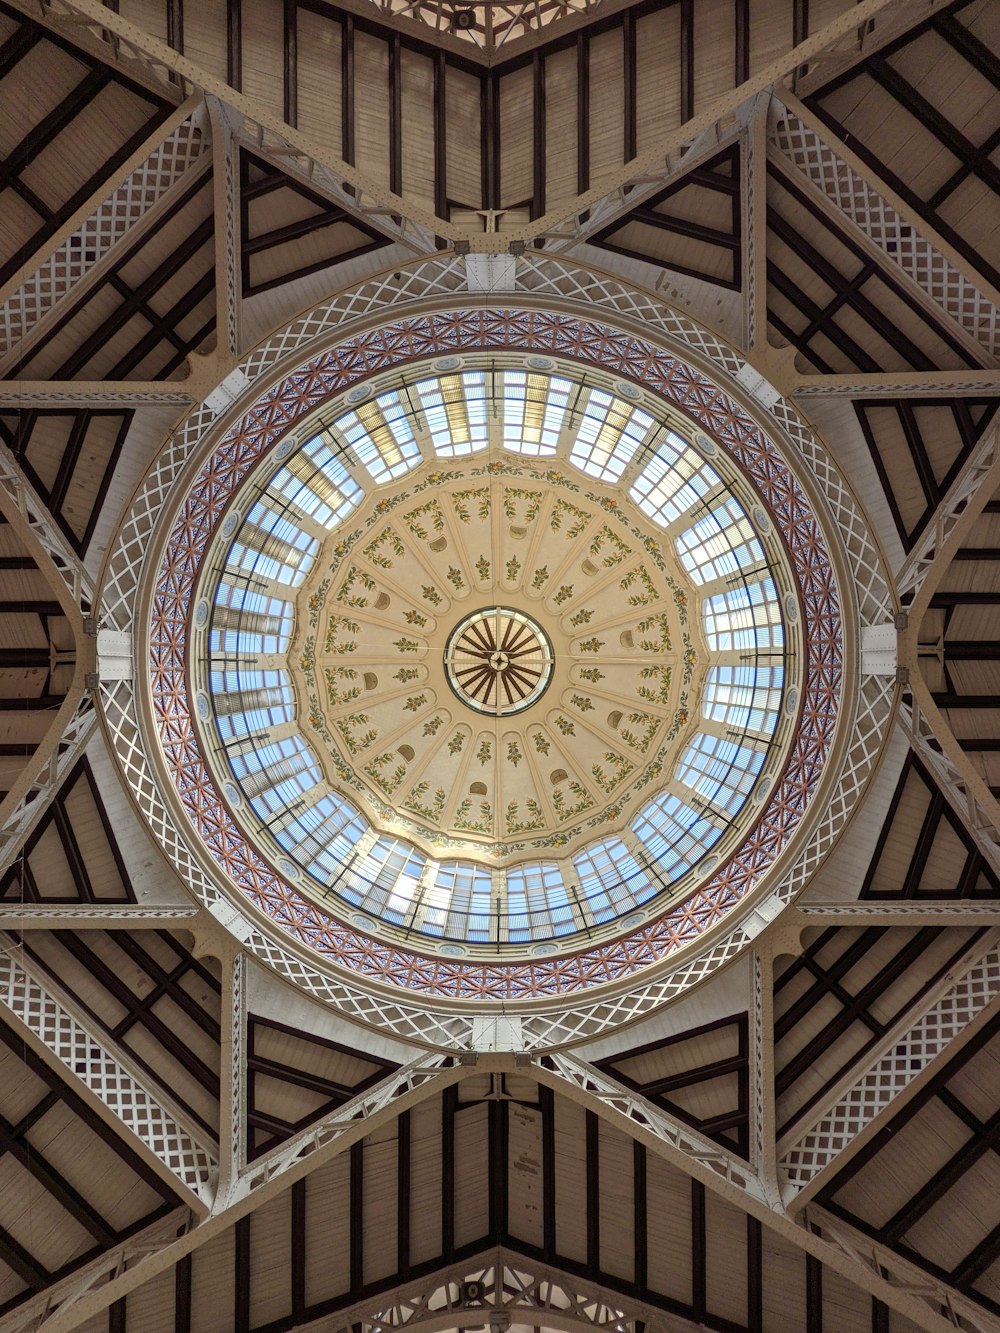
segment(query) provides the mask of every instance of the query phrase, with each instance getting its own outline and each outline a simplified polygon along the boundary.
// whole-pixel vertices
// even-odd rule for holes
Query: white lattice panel
[[[832,150],[819,135],[792,113],[783,109],[771,133],[771,140],[787,159],[806,177],[947,314],[976,339],[991,355],[1000,351],[1000,310],[989,300],[878,193]]]
[[[9,351],[80,282],[83,277],[110,252],[119,241],[198,160],[206,149],[200,109],[185,119],[24,282],[0,308],[0,355]]]
[[[791,1189],[800,1190],[832,1161],[935,1059],[1000,992],[1000,948],[994,945],[886,1052],[862,1076],[842,1099],[785,1153],[780,1163]]]
[[[36,1035],[74,1077],[83,1082],[139,1140],[143,1142],[183,1185],[207,1205],[211,1203],[217,1169],[210,1152],[193,1138],[144,1086],[107,1051],[100,1040],[59,1002],[9,949],[0,954],[0,998],[17,1018]]]

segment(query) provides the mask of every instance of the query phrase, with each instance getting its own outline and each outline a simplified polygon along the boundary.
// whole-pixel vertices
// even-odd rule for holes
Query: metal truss
[[[63,1327],[75,1327],[77,1322],[73,1319],[74,1306],[90,1292],[124,1277],[133,1267],[189,1232],[196,1222],[196,1216],[190,1208],[178,1208],[123,1243],[114,1247],[96,1259],[19,1306],[4,1318],[4,1333],[35,1333],[42,1329],[50,1329],[56,1316],[60,1316]]]
[[[849,218],[884,258],[890,260],[943,311],[970,334],[985,351],[995,353],[1000,347],[1000,293],[924,219],[916,213],[844,143],[832,136],[828,128],[796,97],[786,92],[780,97],[784,102],[784,124],[774,129],[773,140],[784,156]]]
[[[982,397],[1000,392],[1000,370],[989,368],[954,371],[950,370],[918,372],[911,371],[878,373],[810,374],[790,374],[787,379],[788,390],[796,398],[823,397],[841,397],[854,399],[877,398],[897,398]]]
[[[0,873],[14,862],[22,847],[93,734],[97,719],[92,697],[83,687],[79,662],[76,679],[45,737],[0,805]]]
[[[78,930],[153,929],[169,929],[185,925],[192,926],[199,913],[196,907],[148,907],[129,904],[125,905],[96,903],[91,906],[64,905],[52,906],[2,903],[0,907],[0,929],[23,931],[57,929]]]
[[[864,926],[921,926],[974,928],[984,925],[1000,924],[1000,903],[977,900],[920,899],[915,901],[867,900],[798,903],[789,911],[789,925],[800,923],[803,928],[813,925]]]
[[[83,290],[100,275],[124,237],[134,238],[154,208],[203,158],[206,146],[206,116],[200,98],[191,98],[141,147],[115,181],[110,182],[97,201],[88,202],[32,262],[36,265],[25,278],[12,280],[0,305],[0,374],[29,347],[40,333],[51,323],[65,297]]]
[[[180,1117],[108,1048],[103,1037],[69,1008],[68,1002],[53,991],[51,984],[32,969],[17,946],[7,937],[0,945],[0,1001],[26,1031],[33,1035],[39,1052],[68,1071],[131,1134],[145,1159],[202,1215],[207,1214],[216,1189],[217,1165],[212,1151],[182,1124]]]
[[[781,1152],[779,1166],[783,1179],[783,1197],[788,1208],[797,1208],[822,1185],[826,1168],[843,1165],[845,1153],[860,1146],[862,1138],[888,1109],[899,1110],[900,1099],[940,1055],[954,1049],[953,1043],[972,1032],[970,1025],[1000,997],[1000,933],[995,929],[962,960],[963,972],[956,978],[953,970],[926,1000],[926,1008],[918,1019],[890,1038],[890,1044],[861,1071],[851,1071],[852,1085],[807,1125],[797,1127],[794,1138]]]
[[[532,1067],[532,1075],[541,1083],[597,1111],[621,1127],[627,1124],[629,1134],[654,1147],[665,1158],[706,1185],[726,1184],[730,1197],[766,1201],[766,1192],[756,1172],[720,1145],[670,1117],[638,1093],[633,1092],[611,1076],[577,1057],[564,1053],[548,1055]]]
[[[33,407],[98,407],[191,406],[192,392],[167,381],[123,381],[118,385],[104,381],[54,381],[0,380],[0,407],[23,409]]]
[[[769,1194],[761,1177],[688,1130],[682,1130],[659,1109],[583,1061],[566,1055],[550,1057],[532,1071],[539,1081],[576,1100],[733,1204],[931,1333],[939,1333],[956,1327],[983,1332],[993,1324],[957,1323],[950,1316],[952,1297],[964,1307],[972,1305],[883,1247],[874,1246],[853,1229],[837,1224],[838,1229],[825,1236],[810,1206],[795,1220]]]
[[[512,1324],[577,1329],[606,1330],[610,1333],[642,1333],[643,1326],[661,1329],[666,1333],[695,1328],[690,1322],[619,1293],[612,1293],[592,1283],[504,1247],[494,1247],[480,1255],[452,1265],[416,1282],[410,1282],[338,1313],[338,1326],[330,1333],[348,1333],[359,1326],[367,1333],[400,1333],[402,1329],[441,1330],[480,1324],[499,1330]],[[477,1282],[481,1291],[474,1302],[463,1300],[462,1283]]]
[[[910,1310],[916,1302],[924,1317],[910,1315],[919,1326],[926,1329],[961,1330],[965,1333],[997,1333],[997,1320],[973,1302],[891,1251],[859,1233],[815,1204],[809,1204],[803,1211],[803,1221],[812,1233],[851,1263],[879,1277],[899,1297],[905,1299]]]
[[[219,331],[219,350],[232,362],[239,354],[242,343],[242,315],[240,251],[240,216],[238,196],[238,164],[232,129],[224,104],[214,97],[205,97],[212,130],[215,237],[216,326]]]
[[[928,13],[928,3],[918,6],[911,0],[861,0],[860,4],[841,13],[825,27],[727,93],[712,99],[710,109],[690,118],[653,150],[627,163],[612,186],[605,185],[574,198],[571,211],[561,208],[552,209],[528,227],[512,229],[495,238],[503,249],[514,238],[530,241],[538,237],[546,238],[546,248],[563,249],[586,240],[592,233],[669,185],[702,160],[738,136],[742,128],[750,122],[757,96],[795,77],[795,72],[829,51],[842,51],[844,44],[857,49],[862,31],[905,13],[904,28]],[[488,248],[486,237],[474,237],[474,248]]]
[[[447,1056],[408,1063],[364,1093],[347,1102],[310,1128],[239,1173],[224,1196],[218,1193],[209,1216],[172,1235],[166,1234],[158,1245],[143,1241],[134,1247],[129,1243],[116,1249],[117,1268],[112,1276],[106,1262],[90,1267],[77,1276],[79,1286],[71,1289],[69,1278],[64,1299],[52,1312],[30,1327],[50,1333],[67,1333],[148,1281],[171,1268],[179,1260],[277,1196],[295,1182],[324,1165],[387,1122],[392,1122],[403,1112],[439,1094],[446,1087],[478,1072],[475,1065],[453,1064]]]
[[[83,627],[83,616],[93,606],[94,588],[91,576],[77,557],[45,506],[23,474],[13,454],[6,445],[0,443],[0,508],[8,520],[28,542],[31,549],[40,548],[47,560],[43,561],[42,570],[50,563],[58,578],[55,588],[64,613],[79,637]]]
[[[898,722],[922,762],[933,775],[945,798],[965,825],[983,856],[994,870],[1000,872],[1000,805],[953,736],[918,671],[911,671],[908,687],[911,702],[900,705]]]
[[[224,102],[242,118],[241,137],[247,136],[256,149],[287,163],[287,169],[325,192],[349,213],[362,218],[414,252],[428,254],[438,248],[438,239],[482,252],[503,252],[542,237],[554,248],[586,240],[596,225],[603,225],[676,179],[682,159],[685,169],[694,163],[695,156],[717,150],[725,133],[738,132],[737,115],[759,93],[796,77],[796,72],[832,52],[842,55],[845,47],[858,53],[873,31],[892,26],[893,34],[927,14],[927,3],[918,9],[912,0],[863,0],[725,95],[712,101],[711,109],[687,120],[669,140],[623,166],[616,182],[576,196],[570,205],[552,209],[535,221],[506,230],[478,232],[454,224],[372,182],[340,159],[333,158],[319,145],[139,27],[92,0],[15,0],[19,7],[73,37],[83,31],[90,40],[110,48],[110,58],[127,67],[137,66],[161,84],[186,91],[200,89]],[[528,8],[524,0],[510,0],[511,17]]]
[[[914,636],[919,632],[920,622],[933,594],[949,566],[954,554],[1000,483],[1000,425],[993,424],[983,435],[974,448],[961,473],[941,502],[896,576],[897,593],[908,614]],[[912,669],[919,669],[915,657],[916,644],[914,640],[913,660],[908,663]]]
[[[740,200],[742,225],[741,278],[743,313],[743,346],[748,355],[757,360],[767,355],[766,279],[758,283],[758,276],[765,279],[766,237],[766,175],[767,127],[770,96],[763,91],[753,100],[741,136]]]

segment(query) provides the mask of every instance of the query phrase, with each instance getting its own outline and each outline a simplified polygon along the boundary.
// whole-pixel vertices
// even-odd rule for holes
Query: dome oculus
[[[553,666],[553,649],[544,630],[530,617],[509,607],[491,607],[473,613],[462,620],[449,637],[444,652],[444,667],[448,682],[458,699],[474,711],[505,718],[524,711],[540,700],[550,682]]]

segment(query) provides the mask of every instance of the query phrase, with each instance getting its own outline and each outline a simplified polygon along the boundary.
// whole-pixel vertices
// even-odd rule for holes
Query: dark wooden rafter
[[[995,417],[1000,398],[976,399],[869,400],[855,403],[855,411],[875,467],[884,488],[897,530],[907,550],[914,544],[954,482],[979,439]],[[908,479],[915,476],[925,503],[919,511],[911,504],[905,511],[896,491],[909,493]],[[903,468],[897,436],[902,435],[907,466]]]
[[[600,248],[642,260],[734,290],[740,290],[742,279],[741,264],[742,230],[740,196],[740,159],[738,146],[732,146],[683,176],[681,179],[600,231],[591,241]],[[699,253],[720,259],[722,268],[698,267],[694,260]],[[707,208],[720,220],[715,226],[692,219]],[[676,236],[677,242],[664,253],[663,236]],[[689,243],[698,243],[695,251]]]
[[[172,110],[171,103],[94,58],[5,5],[0,5],[0,13],[21,25],[0,48],[0,76],[9,78],[22,58],[41,43],[48,43],[69,55],[86,70],[79,82],[8,151],[0,165],[0,196],[9,189],[35,214],[39,222],[32,232],[24,221],[18,229],[25,239],[0,265],[0,285],[6,282],[28,263],[32,254],[69,219],[134,152]],[[101,168],[76,189],[55,201],[44,201],[23,179],[24,173],[47,146],[53,145],[68,128],[88,124],[95,115],[100,117],[100,135],[113,142],[102,159]],[[101,116],[102,92],[112,86],[125,89],[146,104],[147,114],[136,114],[132,124]],[[55,188],[55,176],[47,182],[47,192]]]
[[[248,1022],[247,1041],[247,1135],[250,1157],[255,1158],[334,1110],[384,1077],[398,1066],[393,1063],[257,1015],[251,1015]],[[299,1115],[289,1120],[287,1110],[281,1116],[270,1109],[269,1087],[279,1090],[284,1103],[297,1095]],[[353,1075],[348,1082],[316,1071],[317,1060],[329,1066],[338,1062],[338,1057],[346,1057],[353,1068]],[[263,1052],[264,1045],[281,1050],[281,1055]]]
[[[237,91],[242,91],[242,0],[226,0],[226,35],[227,79],[228,84]]]
[[[85,554],[93,535],[117,463],[134,417],[133,410],[99,409],[60,410],[56,407],[20,411],[7,425],[0,419],[0,435],[16,455],[26,476],[41,496],[67,539],[79,555]],[[54,475],[48,479],[34,466],[36,453],[50,453],[53,429],[57,423],[66,423],[63,451]],[[83,456],[90,473],[104,465],[87,506],[81,504],[81,488],[73,486],[74,476]],[[44,443],[34,443],[44,435]]]
[[[839,1083],[851,1067],[879,1042],[906,1013],[913,1012],[922,997],[957,964],[982,932],[957,939],[931,927],[908,932],[892,932],[880,927],[861,929],[835,927],[825,930],[777,975],[774,987],[775,1016],[774,1033],[776,1052],[775,1092],[779,1102],[779,1137],[790,1130]],[[825,1078],[817,1088],[815,1072],[821,1057]],[[826,1019],[817,1030],[813,1016],[820,1008]],[[808,1035],[798,1041],[795,1030],[802,1023]],[[836,1045],[849,1035],[839,1054]],[[797,1091],[801,1079],[806,1092]],[[897,985],[906,977],[910,984]]]
[[[916,331],[922,326],[935,342],[944,343],[957,363],[974,368],[982,363],[946,324],[933,319],[889,270],[872,259],[848,233],[834,224],[814,201],[775,166],[768,165],[768,234],[787,249],[799,267],[790,273],[776,260],[773,247],[768,247],[767,284],[796,310],[795,325],[777,313],[770,298],[768,317],[775,330],[825,374],[840,368],[829,363],[820,348],[827,341],[855,368],[868,374],[896,368],[886,364],[882,343],[906,366],[922,372],[942,368],[883,307],[887,297],[905,306],[907,322]],[[801,222],[788,215],[797,208],[808,214],[808,227],[818,237],[834,243],[838,254],[851,264],[851,272],[844,272],[827,257],[823,244],[813,244]],[[832,294],[824,306],[817,303],[804,290],[796,275],[820,279]],[[865,346],[849,328],[859,324],[877,336]]]
[[[26,1289],[0,1303],[0,1318],[24,1298],[49,1286],[178,1206],[181,1200],[68,1084],[25,1044],[20,1034],[0,1020],[0,1044],[25,1067],[25,1077],[37,1080],[46,1090],[22,1110],[16,1123],[0,1114],[0,1161],[8,1155],[92,1242],[69,1259],[50,1268],[33,1254],[30,1240],[18,1239],[0,1225],[0,1260],[16,1273]],[[117,1155],[122,1176],[120,1190],[122,1199],[138,1184],[146,1187],[142,1198],[118,1210],[118,1224],[113,1224],[41,1147],[53,1124],[64,1124],[67,1116],[71,1116]],[[6,1177],[8,1197],[17,1189],[9,1173]]]
[[[618,1080],[670,1114],[693,1126],[725,1147],[746,1158],[749,1152],[749,1059],[747,1014],[739,1013],[603,1059],[598,1064]],[[723,1113],[698,1114],[698,1092],[710,1086],[714,1098],[724,1087],[727,1108]],[[697,1053],[710,1037],[730,1048],[731,1054],[718,1058],[697,1060]],[[667,1072],[651,1073],[654,1067]]]
[[[240,157],[241,255],[242,294],[247,297],[262,293],[328,267],[391,244],[386,237],[262,157],[241,148]],[[276,213],[299,214],[282,223],[268,222],[268,217],[274,218]],[[307,262],[303,262],[303,247],[308,237],[314,238]],[[267,276],[258,273],[258,262],[266,255]]]
[[[995,193],[1000,193],[1000,169],[992,158],[1000,142],[1000,122],[977,143],[968,138],[924,92],[914,87],[897,67],[896,56],[904,66],[908,49],[932,31],[958,53],[980,76],[1000,89],[1000,57],[960,21],[966,0],[910,28],[903,36],[825,85],[807,99],[810,107],[842,141],[850,140],[852,150],[994,286],[1000,286],[1000,271],[976,241],[964,234],[962,221],[948,221],[947,208],[955,193],[971,175]],[[842,88],[857,81],[860,89],[868,80],[882,89],[909,119],[920,124],[955,160],[956,167],[943,183],[919,190],[909,183],[924,164],[922,154],[911,154],[889,167],[881,154],[867,146],[858,117],[849,114],[842,123],[827,105]]]
[[[991,1290],[976,1284],[1000,1258],[1000,1207],[994,1190],[989,1207],[977,1219],[980,1240],[968,1246],[962,1258],[949,1267],[942,1263],[935,1237],[948,1232],[947,1251],[953,1251],[956,1238],[967,1235],[967,1227],[949,1228],[949,1203],[964,1211],[963,1186],[982,1162],[993,1159],[994,1173],[1000,1149],[1000,1101],[991,1063],[976,1076],[971,1075],[979,1057],[995,1053],[1000,1035],[1000,1015],[994,1015],[950,1058],[855,1156],[822,1191],[818,1199],[828,1210],[998,1314],[1000,1305]],[[899,1143],[917,1143],[929,1116],[937,1126],[948,1125],[948,1148],[933,1158],[941,1163],[901,1200],[897,1173],[893,1173],[891,1212],[882,1205],[879,1190],[871,1184],[881,1178],[883,1153],[898,1151]],[[988,1095],[978,1097],[976,1112],[967,1103],[970,1075]],[[863,1169],[870,1187],[861,1195],[851,1185]],[[984,1115],[986,1104],[997,1108]],[[937,1225],[926,1224],[932,1215]]]
[[[293,127],[297,127],[298,117],[298,11],[295,0],[283,0],[283,112],[285,121]]]
[[[868,900],[1000,898],[1000,880],[985,860],[974,841],[918,758],[911,752],[902,771],[862,885],[861,897]],[[902,846],[909,850],[908,863],[902,876],[898,867],[898,849]],[[910,823],[915,811],[921,818],[919,833],[914,841]],[[937,869],[932,880],[928,879],[927,867],[932,861]],[[952,873],[948,880],[942,879],[942,866],[947,866]],[[884,869],[891,857],[892,869]]]
[[[533,55],[532,72],[532,196],[529,213],[532,220],[544,215],[546,205],[546,92],[545,63],[541,53],[537,51]]]
[[[117,844],[112,825],[87,758],[83,756],[76,763],[40,821],[28,837],[22,854],[0,880],[0,901],[34,903],[123,903],[136,901],[134,890]],[[110,884],[107,878],[92,879],[82,847],[74,825],[73,805],[82,799],[83,807],[90,806],[96,811],[101,835],[100,850],[101,859],[111,858],[117,870],[119,884]],[[71,875],[65,887],[73,886],[70,892],[52,893],[52,872],[46,878],[44,894],[32,869],[34,851],[44,839],[49,840],[53,835],[57,838]],[[84,836],[90,849],[96,848],[94,825],[88,821]]]

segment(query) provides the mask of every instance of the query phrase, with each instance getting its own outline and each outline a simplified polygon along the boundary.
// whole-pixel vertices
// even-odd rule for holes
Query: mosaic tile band
[[[833,741],[842,684],[841,615],[835,577],[823,534],[806,496],[774,446],[740,406],[700,372],[645,340],[589,319],[535,311],[495,308],[453,311],[410,318],[355,337],[304,365],[268,391],[229,429],[185,496],[161,561],[150,618],[150,671],[153,709],[161,747],[183,807],[210,855],[248,899],[291,937],[358,975],[411,990],[451,998],[499,999],[566,994],[635,974],[695,940],[756,886],[794,834],[819,783]],[[255,463],[305,414],[367,375],[423,358],[468,350],[537,350],[593,364],[632,379],[676,404],[713,436],[754,485],[785,538],[801,598],[806,644],[806,664],[800,729],[767,807],[738,852],[688,899],[627,937],[567,956],[505,963],[428,957],[363,935],[331,919],[277,876],[235,826],[213,782],[193,727],[185,673],[187,620],[201,559],[227,503]]]

